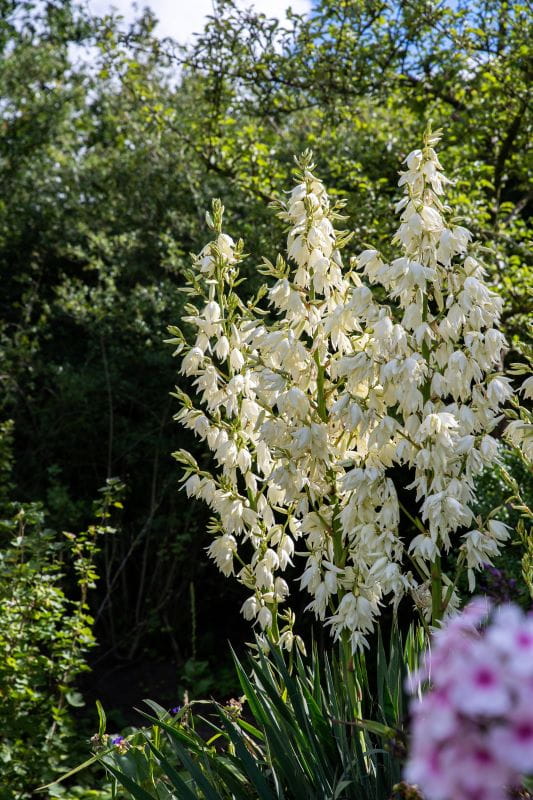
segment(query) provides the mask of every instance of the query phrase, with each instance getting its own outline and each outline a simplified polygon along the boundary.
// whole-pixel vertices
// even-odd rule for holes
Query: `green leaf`
[[[36,788],[34,792],[42,792],[55,784],[63,781],[82,771],[88,767],[94,764],[100,760],[100,756],[95,755],[81,764],[47,784]]]
[[[165,773],[172,783],[173,786],[180,791],[179,800],[196,800],[196,796],[161,752],[148,738],[147,740],[148,745],[157,758]]]
[[[231,719],[221,711],[221,715],[225,721],[229,736],[235,748],[237,756],[238,756],[246,773],[250,779],[257,794],[258,800],[275,800],[275,796],[272,792],[260,770],[258,768],[256,762],[252,757],[244,744],[243,740]]]
[[[129,791],[135,800],[158,800],[157,795],[153,795],[148,793],[133,780],[110,764],[105,762],[105,767],[117,780],[123,787]]]
[[[74,691],[70,691],[65,694],[65,698],[69,705],[76,707],[83,707],[85,704],[85,702],[81,694],[81,693]]]
[[[382,737],[389,738],[394,738],[397,734],[396,730],[388,726],[376,721],[362,719],[360,720],[356,720],[354,724],[359,727],[363,728],[377,734]]]
[[[100,738],[103,737],[106,731],[106,715],[103,707],[100,701],[96,699],[96,706],[98,715],[99,723],[99,728],[98,733]]]
[[[176,742],[175,747],[180,758],[183,764],[195,782],[201,790],[206,800],[220,800],[220,797],[218,793],[209,782],[206,777],[190,757],[185,749],[180,744]]]

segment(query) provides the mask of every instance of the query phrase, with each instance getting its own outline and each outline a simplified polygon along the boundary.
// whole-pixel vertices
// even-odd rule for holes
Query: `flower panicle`
[[[407,593],[425,618],[437,621],[458,606],[457,579],[440,573],[440,556],[454,548],[460,573],[465,570],[473,590],[476,571],[492,561],[508,537],[508,527],[490,515],[484,519],[475,514],[476,479],[484,467],[498,460],[498,444],[492,434],[513,391],[510,380],[498,372],[505,340],[498,328],[501,300],[487,285],[468,230],[451,222],[443,198],[447,182],[435,149],[440,134],[428,132],[421,148],[408,154],[399,182],[405,193],[397,208],[400,224],[393,240],[398,256],[389,262],[369,245],[347,269],[340,254],[350,235],[333,227],[341,205],[332,203],[308,152],[298,160],[295,184],[277,210],[288,227],[286,253],[258,268],[270,282],[246,305],[239,298],[236,283],[244,246],[224,232],[222,205],[214,205],[208,221],[215,237],[194,260],[198,297],[182,321],[194,332],[189,345],[180,338],[181,373],[193,389],[180,397],[179,421],[205,443],[213,458],[210,472],[178,456],[185,469],[184,490],[207,504],[215,516],[208,553],[225,576],[234,576],[249,591],[241,612],[262,631],[290,649],[295,641],[294,616],[288,607],[291,589],[285,575],[288,566],[303,559],[299,587],[310,595],[309,608],[337,639],[348,639],[354,651],[364,646],[383,605],[391,598],[395,607]],[[410,509],[400,499],[407,488],[415,499]]]

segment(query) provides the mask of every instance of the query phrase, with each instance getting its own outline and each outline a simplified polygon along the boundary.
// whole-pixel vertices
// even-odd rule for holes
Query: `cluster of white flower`
[[[283,575],[296,552],[306,558],[300,583],[311,595],[310,609],[354,649],[364,645],[383,601],[391,598],[395,604],[408,592],[426,616],[438,617],[457,605],[454,584],[440,569],[440,554],[453,546],[474,587],[474,570],[491,560],[508,534],[503,522],[474,517],[475,477],[497,458],[497,444],[491,433],[512,390],[508,379],[497,374],[505,338],[496,328],[502,300],[484,284],[484,269],[468,251],[470,232],[445,220],[449,212],[440,199],[446,180],[433,147],[437,138],[428,134],[423,148],[410,154],[400,180],[406,194],[396,208],[402,213],[395,240],[403,254],[389,263],[375,250],[365,250],[350,269],[343,269],[340,251],[350,237],[334,228],[342,204],[332,205],[307,156],[300,161],[301,175],[280,215],[289,225],[287,250],[293,269],[279,256],[275,265],[265,260],[263,272],[276,281],[245,306],[235,291],[243,246],[222,232],[222,207],[216,202],[208,220],[217,237],[200,253],[190,274],[190,292],[202,307],[188,306],[185,320],[197,333],[191,346],[177,327],[172,329],[178,349],[185,351],[180,371],[191,378],[200,402],[177,390],[183,407],[176,417],[209,445],[216,466],[205,471],[183,450],[176,456],[184,464],[186,493],[205,501],[215,513],[209,553],[226,576],[233,573],[252,592],[241,610],[290,649],[295,641],[292,612],[279,609],[290,593]],[[402,507],[390,470],[400,467],[409,479],[419,507],[414,511]],[[418,534],[408,542],[400,526],[401,512],[409,516]],[[274,319],[259,304],[267,292]]]
[[[513,413],[513,419],[507,426],[505,430],[505,437],[508,443],[519,450],[526,461],[533,463],[533,412],[523,407],[519,407],[519,414]],[[533,375],[524,380],[519,390],[525,400],[533,400]],[[519,368],[518,374],[523,374],[523,369]]]

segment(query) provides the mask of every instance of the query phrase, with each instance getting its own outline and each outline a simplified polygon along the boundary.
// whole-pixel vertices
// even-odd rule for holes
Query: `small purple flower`
[[[178,705],[170,709],[170,714],[173,716],[177,715],[182,710],[182,706],[180,705]]]
[[[116,749],[119,755],[125,755],[130,748],[130,744],[126,738],[120,735],[114,736],[110,739],[112,744]]]
[[[512,578],[503,570],[488,564],[484,564],[484,570],[480,577],[480,588],[482,592],[499,603],[508,602],[516,595],[517,591],[516,580]]]

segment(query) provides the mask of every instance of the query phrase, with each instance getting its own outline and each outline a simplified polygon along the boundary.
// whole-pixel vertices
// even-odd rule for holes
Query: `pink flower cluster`
[[[414,696],[411,702],[412,726],[411,750],[405,773],[406,780],[420,788],[428,800],[506,800],[521,783],[522,776],[533,773],[533,614],[526,615],[516,606],[508,604],[494,610],[488,600],[476,599],[434,635],[431,648],[425,656],[421,669],[410,678],[408,689]],[[430,687],[423,695],[419,690],[427,681]]]

